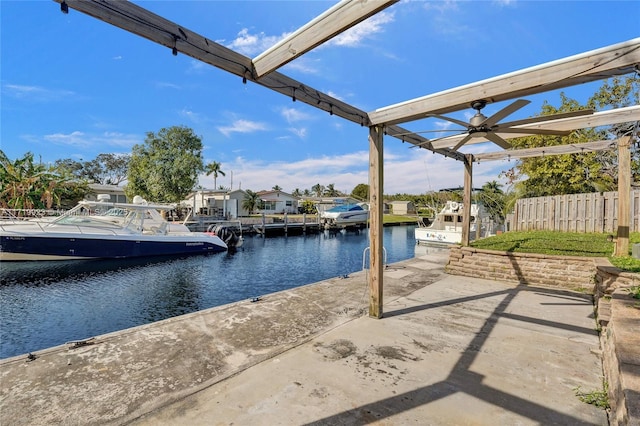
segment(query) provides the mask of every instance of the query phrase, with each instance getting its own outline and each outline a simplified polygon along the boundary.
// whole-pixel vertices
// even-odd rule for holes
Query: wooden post
[[[384,269],[383,260],[383,142],[383,126],[372,126],[369,130],[369,147],[370,151],[369,160],[370,225],[369,231],[370,241],[370,271],[368,280],[369,290],[369,317],[382,318],[383,312],[383,273]]]
[[[630,145],[631,137],[628,136],[618,139],[618,221],[616,245],[614,255],[617,256],[627,256],[629,248],[630,218],[630,188],[631,172]]]
[[[285,236],[288,232],[288,214],[285,210],[284,215],[284,230]]]
[[[464,176],[463,212],[463,219],[462,230],[461,245],[465,247],[469,246],[470,232],[471,201],[472,185],[472,173],[473,155],[465,153],[464,162],[465,171]]]

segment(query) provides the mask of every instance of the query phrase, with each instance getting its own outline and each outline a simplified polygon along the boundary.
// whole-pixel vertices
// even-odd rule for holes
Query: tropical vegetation
[[[0,150],[0,202],[0,207],[12,209],[37,209],[68,208],[77,203],[89,190],[85,182],[78,181],[63,168],[45,165],[40,162],[35,162],[33,153],[26,153],[23,158],[12,161]]]
[[[207,176],[212,175],[213,175],[214,181],[214,188],[217,188],[217,180],[218,176],[226,176],[225,171],[224,173],[221,169],[221,164],[215,161],[209,163],[205,166],[204,171]]]
[[[174,126],[169,128],[162,128],[158,133],[148,132],[144,144],[138,144],[134,146],[129,164],[125,193],[130,200],[136,195],[157,202],[179,203],[193,190],[198,180],[198,173],[205,170],[202,157],[203,144],[201,138],[193,133],[192,129],[182,126]]]

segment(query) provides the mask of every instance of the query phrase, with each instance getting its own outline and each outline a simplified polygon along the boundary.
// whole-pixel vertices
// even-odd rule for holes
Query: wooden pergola
[[[164,46],[176,54],[184,54],[238,76],[245,83],[249,81],[369,129],[370,242],[369,315],[376,318],[382,318],[383,260],[382,222],[383,202],[383,141],[385,135],[463,162],[465,169],[465,183],[464,210],[470,212],[472,162],[497,159],[500,154],[515,158],[536,153],[529,150],[477,155],[466,154],[450,149],[455,145],[454,138],[434,143],[418,134],[403,128],[400,124],[422,119],[429,114],[442,114],[467,109],[471,102],[478,100],[498,102],[635,72],[640,66],[640,37],[631,40],[533,67],[413,99],[367,112],[346,103],[278,72],[279,68],[355,25],[400,1],[384,0],[367,1],[343,0],[272,47],[254,58],[244,56],[182,26],[127,1],[89,0],[53,0],[61,4],[61,9],[65,14],[74,9]],[[630,111],[618,111],[599,116],[598,125],[640,120],[640,112],[637,108]],[[595,125],[576,119],[568,119],[562,125],[569,129],[576,129]],[[619,143],[620,163],[627,162],[629,157],[629,141]],[[621,176],[619,185],[626,185],[621,192],[620,210],[624,209],[622,193],[630,191],[629,177]],[[562,153],[581,152],[588,147],[579,145],[565,147]],[[560,123],[548,122],[535,124],[556,130]],[[463,226],[468,243],[469,216],[465,215]],[[589,149],[599,149],[611,140],[592,143]],[[627,239],[629,218],[619,219],[619,227],[626,225]],[[523,125],[523,136],[528,128]]]

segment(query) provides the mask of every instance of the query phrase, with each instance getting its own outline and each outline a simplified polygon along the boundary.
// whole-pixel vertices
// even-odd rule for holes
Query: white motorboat
[[[132,203],[114,203],[99,201],[81,201],[78,205],[61,216],[44,221],[28,220],[5,220],[0,223],[0,261],[96,259],[94,258],[129,258],[149,256],[166,256],[199,254],[219,252],[227,250],[228,246],[219,236],[212,232],[205,233],[191,232],[186,226],[167,222],[159,212],[174,209],[172,205],[149,204],[137,196]],[[111,208],[111,214],[94,214],[98,211],[106,212]]]
[[[341,204],[336,206],[321,213],[321,219],[325,226],[351,226],[360,224],[365,225],[369,218],[369,211],[366,204],[363,203],[359,204]]]
[[[447,201],[443,209],[437,213],[432,223],[426,226],[420,221],[415,229],[415,238],[417,243],[438,244],[460,244],[462,240],[463,208],[463,204],[453,201]],[[470,230],[469,239],[473,240],[476,236],[477,225],[481,223],[480,218],[488,216],[481,205],[473,203],[471,207]],[[483,230],[481,225],[481,232]]]

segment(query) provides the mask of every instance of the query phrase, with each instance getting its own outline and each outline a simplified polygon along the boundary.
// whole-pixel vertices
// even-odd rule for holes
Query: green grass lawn
[[[576,233],[549,231],[526,231],[520,232],[512,231],[472,242],[471,246],[476,248],[525,253],[535,253],[555,255],[578,256],[607,257],[613,265],[630,272],[640,272],[640,259],[631,258],[631,248],[634,243],[640,243],[640,232],[635,232],[630,234],[629,255],[621,257],[612,257],[615,245],[614,241],[607,241],[610,234],[596,233]]]

